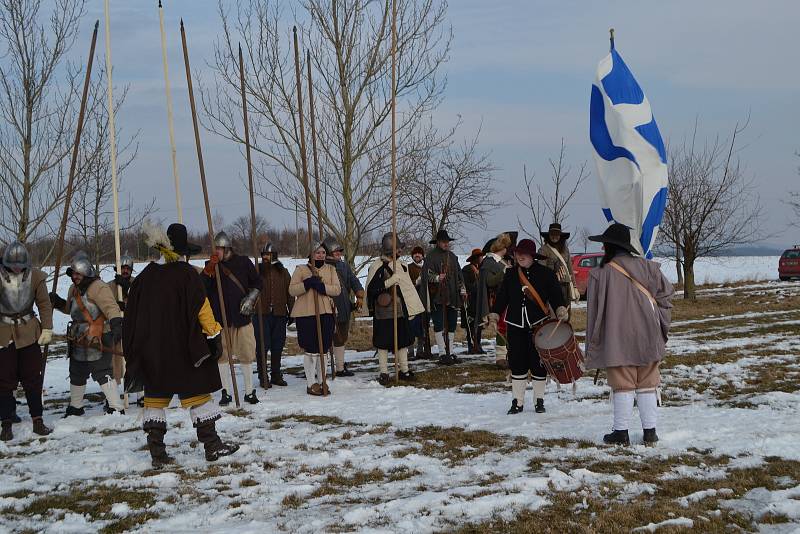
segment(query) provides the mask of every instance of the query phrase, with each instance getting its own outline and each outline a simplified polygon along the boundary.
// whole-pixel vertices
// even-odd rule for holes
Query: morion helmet
[[[215,247],[224,248],[233,248],[232,241],[226,232],[220,231],[214,238],[214,243]]]
[[[96,272],[94,267],[87,254],[83,251],[79,251],[74,254],[70,267],[67,270],[67,275],[71,276],[73,272],[77,272],[85,277],[92,278],[96,277]]]
[[[394,242],[394,235],[391,231],[383,235],[381,243],[381,252],[383,255],[390,256],[393,254]],[[398,253],[404,248],[404,244],[398,238],[397,243],[397,249]]]

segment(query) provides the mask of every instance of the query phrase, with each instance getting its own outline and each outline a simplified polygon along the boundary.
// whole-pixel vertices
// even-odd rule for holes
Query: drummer
[[[536,413],[545,413],[544,400],[546,373],[534,344],[533,334],[536,327],[551,317],[551,310],[555,310],[556,317],[562,321],[567,321],[568,315],[560,285],[553,271],[535,262],[543,257],[537,253],[535,243],[529,239],[523,239],[517,246],[515,252],[516,268],[507,268],[490,314],[487,318],[488,337],[494,335],[500,315],[506,311],[507,341],[509,349],[509,366],[511,370],[513,400],[508,414],[522,413],[529,372],[532,378]]]

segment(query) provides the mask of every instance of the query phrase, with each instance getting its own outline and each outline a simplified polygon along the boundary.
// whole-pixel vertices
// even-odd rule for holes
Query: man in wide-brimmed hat
[[[490,314],[487,318],[487,329],[495,333],[500,316],[505,312],[507,327],[507,339],[509,346],[509,366],[511,370],[513,400],[507,414],[517,414],[522,411],[529,372],[532,377],[536,412],[541,413],[545,411],[543,396],[545,391],[547,372],[541,361],[533,340],[533,332],[538,325],[550,318],[549,310],[553,310],[559,320],[566,321],[568,316],[559,285],[552,271],[535,262],[543,258],[537,252],[535,243],[529,239],[522,239],[515,249],[516,267],[506,270]]]
[[[467,260],[467,264],[462,269],[462,273],[467,293],[467,299],[466,304],[462,309],[462,314],[461,327],[467,331],[468,352],[471,354],[484,354],[480,342],[479,326],[475,323],[475,318],[477,302],[477,290],[480,265],[485,255],[481,248],[474,248]]]
[[[571,233],[562,231],[561,223],[551,223],[547,232],[541,232],[542,246],[538,251],[545,258],[539,262],[549,268],[555,273],[561,287],[568,310],[571,302],[579,300],[580,296],[572,266],[571,256],[567,244]]]
[[[161,254],[160,259],[147,265],[131,285],[124,318],[123,345],[127,366],[125,383],[145,386],[143,424],[153,465],[156,469],[174,461],[166,452],[164,437],[166,433],[166,410],[174,395],[178,395],[182,407],[188,409],[199,440],[204,446],[206,460],[212,461],[235,452],[239,446],[224,443],[216,432],[215,423],[222,416],[212,400],[212,393],[222,387],[215,359],[222,354],[221,327],[216,320],[206,295],[201,275],[188,262],[189,256],[200,253],[201,247],[188,242],[186,228],[181,224],[171,224],[165,235],[159,227],[147,225],[145,231],[147,244]]]
[[[428,303],[433,322],[436,341],[439,348],[439,363],[447,365],[456,363],[457,359],[451,354],[451,343],[457,324],[457,311],[466,297],[466,291],[462,274],[457,257],[450,249],[450,244],[453,240],[445,229],[440,229],[430,244],[435,245],[424,260],[423,275],[426,279],[427,298],[422,300]],[[447,329],[448,340],[445,340],[445,325]]]

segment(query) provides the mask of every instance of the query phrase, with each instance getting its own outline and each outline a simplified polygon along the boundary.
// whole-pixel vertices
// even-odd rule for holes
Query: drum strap
[[[644,287],[641,283],[634,279],[624,268],[614,261],[612,261],[607,264],[622,274],[626,277],[633,283],[636,288],[646,296],[653,307],[657,306],[656,300],[648,289]]]
[[[522,285],[528,289],[528,292],[524,294],[531,300],[535,301],[539,306],[545,315],[548,316],[550,315],[549,309],[545,305],[542,299],[539,294],[534,287],[527,278],[523,272],[521,268],[518,267],[517,270],[520,281]]]

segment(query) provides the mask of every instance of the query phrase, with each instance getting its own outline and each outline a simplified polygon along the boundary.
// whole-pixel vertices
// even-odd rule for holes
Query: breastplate
[[[87,322],[83,313],[74,296],[71,300],[70,316],[74,323],[83,323]],[[100,311],[98,307],[94,302],[90,300],[84,295],[82,295],[81,299],[91,318],[96,320],[100,315]]]
[[[31,271],[27,269],[18,274],[7,271],[5,268],[0,267],[0,314],[7,315],[25,315],[32,311],[34,300],[34,293],[31,280]]]

